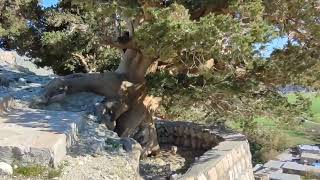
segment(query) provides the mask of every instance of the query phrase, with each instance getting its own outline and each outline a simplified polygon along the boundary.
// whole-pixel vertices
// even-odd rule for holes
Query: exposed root
[[[53,80],[45,86],[44,98],[46,103],[61,101],[66,95],[79,92],[91,92],[106,97],[100,104],[96,106],[96,114],[101,122],[106,124],[106,125],[110,130],[114,130],[120,137],[131,137],[137,140],[142,145],[143,149],[142,156],[146,156],[159,150],[156,129],[150,111],[157,108],[161,99],[150,96],[146,96],[145,84],[141,83],[135,84],[128,82],[125,75],[114,72],[101,73],[103,74],[97,73],[85,74],[81,73],[69,75],[59,78]]]

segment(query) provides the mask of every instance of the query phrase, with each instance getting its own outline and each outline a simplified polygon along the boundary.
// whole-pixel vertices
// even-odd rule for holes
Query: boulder
[[[13,170],[12,166],[4,162],[0,162],[0,175],[12,175],[13,174]]]

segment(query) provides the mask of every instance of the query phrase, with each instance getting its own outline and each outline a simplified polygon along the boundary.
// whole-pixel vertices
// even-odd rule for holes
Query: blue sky
[[[269,57],[271,53],[272,53],[274,49],[282,49],[285,45],[287,43],[288,39],[287,37],[280,37],[273,40],[265,45],[266,46],[265,50],[261,51],[261,56],[264,57]],[[54,5],[58,3],[58,0],[42,0],[41,2],[42,6],[47,7],[53,6]],[[256,47],[257,48],[261,47],[261,44],[257,44]]]
[[[284,47],[286,44],[288,40],[288,37],[279,37],[274,39],[270,42],[265,44],[264,43],[265,49],[260,52],[262,57],[270,57],[271,53],[276,49],[280,49],[284,48]],[[259,48],[263,45],[259,44],[257,44],[255,47],[258,49]]]
[[[58,0],[41,0],[41,2],[42,6],[47,7],[49,7],[58,3]]]

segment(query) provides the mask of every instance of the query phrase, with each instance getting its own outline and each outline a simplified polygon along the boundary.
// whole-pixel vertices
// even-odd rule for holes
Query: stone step
[[[9,164],[16,163],[24,165],[33,164],[38,164],[56,167],[66,154],[68,149],[76,140],[78,131],[80,131],[84,124],[85,120],[85,116],[81,113],[61,111],[50,111],[35,109],[25,109],[21,110],[12,110],[3,115],[0,115],[0,162],[5,162]]]

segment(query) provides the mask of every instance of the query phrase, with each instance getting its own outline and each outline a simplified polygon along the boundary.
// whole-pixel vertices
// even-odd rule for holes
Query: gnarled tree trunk
[[[115,72],[95,73],[89,73],[87,74],[81,73],[69,75],[53,80],[45,87],[45,98],[48,103],[61,100],[65,95],[78,92],[91,92],[106,97],[97,108],[98,117],[105,123],[108,128],[117,132],[120,137],[131,137],[137,140],[142,145],[143,149],[142,155],[145,156],[158,151],[159,148],[155,126],[151,114],[151,110],[147,108],[148,104],[145,100],[146,99],[145,74],[152,61],[144,56],[138,49],[130,48],[132,46],[131,42],[124,43],[110,42],[110,44],[120,48],[123,52],[123,58],[118,68]]]

